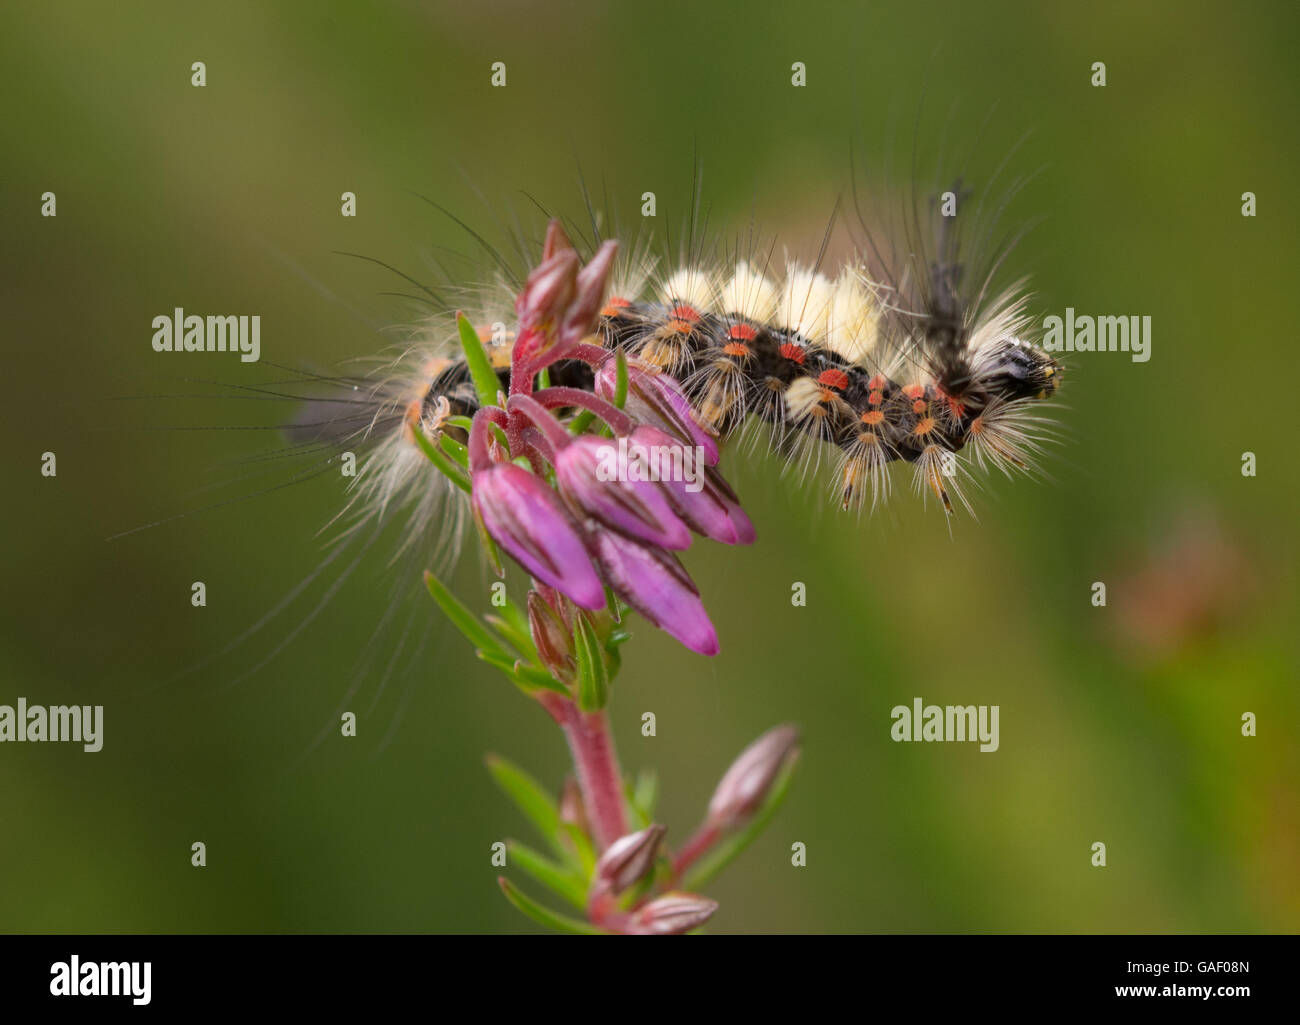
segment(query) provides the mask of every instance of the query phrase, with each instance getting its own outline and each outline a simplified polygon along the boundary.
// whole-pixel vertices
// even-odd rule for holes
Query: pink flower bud
[[[665,373],[653,373],[629,362],[628,369],[629,384],[624,409],[634,420],[655,426],[704,450],[706,463],[711,466],[717,463],[719,455],[716,440],[694,420],[689,402],[676,382]],[[595,372],[595,392],[612,402],[617,392],[617,360],[607,358]]]
[[[614,841],[600,857],[595,870],[595,885],[616,895],[632,886],[652,870],[666,828],[656,824],[638,832],[628,834]]]
[[[517,297],[515,305],[520,333],[537,331],[547,325],[557,326],[573,299],[577,289],[578,255],[571,249],[561,249],[538,265],[529,275],[522,290]]]
[[[718,828],[732,828],[741,824],[756,811],[766,799],[776,778],[784,766],[797,755],[800,736],[798,728],[787,724],[769,730],[744,750],[723,776],[709,804],[708,822]]]
[[[576,669],[572,647],[572,631],[565,626],[557,612],[535,590],[528,593],[527,610],[531,636],[542,662],[556,679],[566,684],[572,683],[576,675]]]
[[[657,451],[660,466],[661,486],[673,510],[689,527],[702,536],[728,544],[750,544],[754,538],[753,526],[730,488],[714,468],[705,465],[703,449],[690,449],[686,444],[656,427],[641,425],[634,430],[628,440],[629,447],[638,446],[644,451]],[[667,458],[666,454],[678,449],[684,473],[676,474],[676,462],[672,461],[673,473],[664,473],[662,467]]]
[[[605,592],[588,555],[579,529],[562,505],[554,491],[535,475],[512,463],[497,463],[472,474],[472,503],[475,513],[489,534],[514,558],[536,578],[562,592],[584,609],[599,609],[605,606]]]
[[[705,655],[715,655],[718,650],[717,636],[692,581],[675,557],[658,547],[645,545],[610,531],[595,531],[590,536],[591,549],[606,581],[625,602],[653,624],[673,636],[689,649]]]
[[[672,892],[649,902],[636,912],[630,924],[633,931],[653,935],[674,935],[688,932],[704,924],[718,909],[718,902],[693,894]]]
[[[563,493],[582,513],[628,535],[656,545],[678,550],[688,548],[691,542],[689,529],[677,517],[660,487],[651,481],[630,481],[624,459],[620,459],[617,442],[589,435],[574,439],[557,454],[554,465],[557,480]]]
[[[618,246],[616,241],[606,241],[598,250],[593,258],[577,275],[575,298],[565,313],[560,329],[559,344],[562,349],[567,349],[580,342],[594,330]]]
[[[543,262],[557,253],[568,250],[572,251],[573,247],[558,219],[552,219],[548,224],[542,252],[542,258]]]

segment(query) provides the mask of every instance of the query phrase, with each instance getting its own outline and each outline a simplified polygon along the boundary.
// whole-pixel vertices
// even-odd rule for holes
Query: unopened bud
[[[607,887],[614,894],[621,893],[646,875],[653,867],[666,827],[656,824],[638,832],[626,835],[613,842],[601,856],[596,866],[595,877],[597,886]]]
[[[755,812],[767,798],[774,782],[784,766],[797,755],[800,736],[798,728],[792,725],[782,725],[769,730],[744,750],[723,776],[709,804],[708,819],[712,825],[721,828],[731,828],[741,823]]]
[[[530,632],[541,661],[557,680],[567,685],[572,683],[575,676],[575,664],[573,655],[571,630],[566,629],[559,615],[536,591],[530,591],[527,601],[527,608]]]
[[[577,274],[575,298],[565,314],[564,320],[561,326],[559,344],[564,347],[576,344],[595,330],[597,315],[601,307],[618,246],[613,240],[604,242],[594,256]]]
[[[548,224],[543,246],[542,260],[545,261],[558,252],[569,250],[573,250],[573,246],[563,229],[558,219],[552,219]]]
[[[576,292],[579,257],[572,249],[561,249],[546,259],[531,272],[516,300],[516,311],[521,332],[535,331],[549,322],[553,331],[566,310],[572,302]],[[554,342],[553,335],[548,341]]]
[[[646,903],[634,916],[634,926],[638,932],[657,935],[673,935],[688,932],[704,924],[717,910],[719,906],[715,901],[693,894],[673,892]]]

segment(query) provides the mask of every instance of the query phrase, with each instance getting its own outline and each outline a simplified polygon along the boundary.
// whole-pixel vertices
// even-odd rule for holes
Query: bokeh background
[[[419,564],[372,558],[303,630],[320,587],[245,644],[219,652],[316,567],[343,484],[329,476],[108,540],[115,533],[280,482],[273,463],[242,463],[279,445],[274,425],[283,405],[167,395],[201,392],[185,375],[242,383],[277,377],[219,354],[169,360],[150,351],[151,318],[172,308],[261,314],[263,359],[322,370],[389,345],[421,309],[383,292],[411,290],[386,270],[335,251],[362,253],[431,280],[435,257],[476,251],[466,232],[414,194],[430,197],[494,240],[514,210],[580,212],[579,173],[627,213],[654,189],[661,219],[682,223],[698,158],[711,222],[729,233],[754,221],[794,252],[812,253],[856,154],[867,165],[943,140],[977,185],[1012,151],[1011,171],[1038,174],[1016,199],[1012,220],[1041,219],[1010,262],[1034,278],[1037,311],[1151,315],[1154,357],[1141,365],[1118,353],[1074,356],[1059,415],[1069,438],[1049,461],[1053,483],[994,482],[953,526],[906,492],[871,520],[839,515],[817,488],[791,487],[768,457],[733,462],[730,473],[760,531],[753,551],[699,545],[687,558],[720,630],[723,654],[705,661],[641,626],[611,705],[625,768],[658,767],[670,837],[685,838],[732,756],[774,722],[803,724],[805,753],[786,805],[765,836],[709,890],[723,904],[714,929],[743,932],[1296,931],[1300,926],[1295,449],[1288,383],[1295,366],[1295,5],[1101,4],[577,3],[473,3],[9,4],[0,19],[3,348],[5,373],[0,702],[105,704],[104,751],[49,744],[0,747],[0,929],[7,931],[530,931],[496,889],[489,845],[529,830],[482,770],[483,753],[499,751],[557,787],[568,761],[556,731],[427,610],[431,641],[381,685],[383,660],[358,681],[359,737],[343,741],[332,724],[394,585],[413,592]],[[1001,706],[1001,748],[891,743],[889,709],[914,698]],[[486,579],[470,558],[452,578],[463,594],[480,594]],[[338,215],[343,190],[358,194],[359,217]],[[188,602],[195,579],[208,583],[208,608]],[[208,868],[189,865],[194,840],[208,844]],[[1090,605],[1092,581],[1108,583],[1108,607]],[[58,478],[38,474],[45,450],[57,452]],[[792,61],[808,65],[807,88],[790,87]],[[640,737],[642,712],[657,713],[658,737]],[[507,63],[507,88],[488,86],[495,60]],[[791,582],[807,583],[808,607],[791,607]],[[1089,86],[1094,60],[1108,65],[1107,88]],[[57,218],[40,217],[42,192],[57,193]],[[1242,192],[1258,194],[1258,217],[1241,217]],[[207,87],[189,85],[194,60],[207,62]],[[807,868],[789,865],[792,842],[807,844]],[[1090,866],[1093,842],[1107,843],[1108,867]],[[1242,452],[1257,453],[1258,476],[1241,476]],[[1242,713],[1258,716],[1258,737],[1241,736]]]

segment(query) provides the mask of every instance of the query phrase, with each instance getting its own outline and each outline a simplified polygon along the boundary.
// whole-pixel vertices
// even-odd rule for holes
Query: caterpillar
[[[832,489],[842,509],[874,507],[891,494],[891,464],[911,465],[915,490],[935,496],[950,516],[956,503],[974,512],[961,480],[967,469],[1037,472],[1044,444],[1053,438],[1049,420],[1036,407],[1056,393],[1062,377],[1061,363],[1034,343],[1023,283],[991,294],[992,270],[968,287],[955,227],[938,210],[938,196],[932,209],[933,257],[918,240],[926,233],[911,231],[908,251],[892,268],[870,235],[833,274],[800,262],[750,254],[729,262],[698,258],[680,261],[664,276],[645,245],[634,246],[604,300],[594,341],[643,369],[673,378],[688,398],[694,423],[722,442],[751,427],[765,427],[771,447],[806,474],[817,469],[827,451],[838,454]],[[426,327],[420,371],[391,394],[392,412],[404,408],[404,426],[456,433],[447,420],[475,413],[479,402],[467,367],[436,322]],[[408,443],[395,436],[377,452],[364,493],[370,500],[398,492],[414,466]],[[487,304],[477,325],[506,391],[513,341],[509,317]],[[551,367],[551,383],[588,390],[596,385],[590,364],[572,359]],[[508,297],[512,286],[503,280],[498,291]]]
[[[1036,344],[1023,282],[995,292],[992,283],[1009,247],[974,273],[992,232],[975,219],[974,247],[962,245],[962,217],[944,217],[939,197],[892,236],[860,230],[836,270],[825,270],[827,239],[813,261],[775,256],[775,243],[710,244],[690,219],[686,244],[678,250],[637,237],[622,247],[591,338],[613,357],[678,383],[696,427],[729,447],[723,460],[764,445],[782,456],[789,473],[826,477],[832,502],[843,509],[873,509],[891,495],[891,474],[910,466],[914,490],[937,498],[950,519],[956,507],[973,508],[963,484],[973,470],[1039,474],[1044,446],[1055,439],[1051,418],[1040,411],[1061,385],[1062,366]],[[403,274],[438,311],[412,326],[407,340],[361,373],[316,374],[285,366],[281,379],[226,387],[226,394],[294,405],[297,414],[281,427],[288,443],[254,459],[274,483],[234,501],[335,473],[344,454],[358,461],[345,497],[321,530],[333,532],[324,561],[272,609],[217,655],[239,648],[321,580],[334,579],[287,638],[237,680],[256,672],[313,621],[386,531],[398,536],[392,559],[434,568],[453,562],[471,516],[463,494],[432,468],[411,432],[465,439],[461,424],[480,407],[451,311],[467,309],[505,392],[514,344],[512,303],[540,249],[535,238],[520,236],[514,263],[492,250],[497,270],[490,285],[456,287],[457,274],[427,285]],[[377,690],[394,672],[410,637],[428,636],[412,608],[401,625],[395,622],[410,582],[403,572],[387,580],[392,597],[379,628],[401,631]],[[550,384],[586,390],[602,388],[602,369],[571,359],[549,367]],[[584,229],[565,224],[585,261],[604,242],[600,214]],[[369,672],[359,666],[349,696]],[[833,455],[835,467],[823,475],[822,462]]]

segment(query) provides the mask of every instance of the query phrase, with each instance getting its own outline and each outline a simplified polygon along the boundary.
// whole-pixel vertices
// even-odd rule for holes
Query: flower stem
[[[573,757],[577,777],[598,849],[602,851],[614,841],[628,832],[622,790],[622,778],[615,753],[606,715],[604,710],[584,713],[573,702],[568,702],[562,725]]]
[[[558,386],[553,386],[535,394],[535,400],[548,408],[563,406],[575,406],[589,411],[609,425],[615,434],[622,436],[630,434],[636,425],[635,421],[613,404],[595,395],[580,389]]]
[[[489,424],[495,423],[503,427],[509,423],[505,410],[498,407],[484,406],[476,412],[471,423],[467,446],[467,453],[471,473],[488,468],[492,464],[489,445]]]
[[[673,861],[672,868],[674,880],[680,879],[688,867],[692,864],[716,842],[720,835],[720,831],[716,826],[705,824],[693,835]]]

